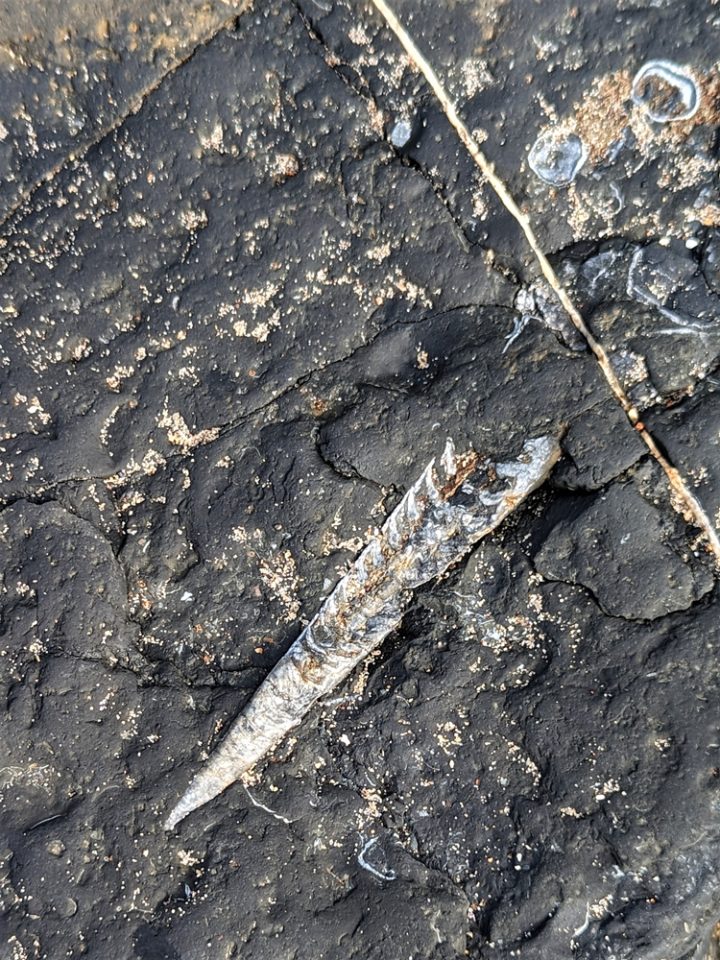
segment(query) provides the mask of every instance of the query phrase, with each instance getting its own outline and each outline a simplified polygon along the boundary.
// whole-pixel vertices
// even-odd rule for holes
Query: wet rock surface
[[[7,957],[189,960],[211,957],[540,958],[563,956],[680,960],[705,942],[718,916],[718,661],[720,592],[703,540],[674,507],[666,482],[610,396],[592,356],[555,317],[516,228],[479,180],[431,95],[370,9],[306,0],[238,9],[222,4],[182,9],[117,7],[92,50],[82,39],[98,28],[82,4],[68,6],[64,23],[37,19],[31,53],[16,53],[27,30],[19,4],[0,47],[6,177],[2,190],[0,348],[2,606],[0,610],[0,904]],[[532,6],[512,1],[482,5],[397,4],[493,160],[532,215],[544,245],[656,437],[720,527],[719,308],[715,5],[638,3]],[[237,785],[167,835],[160,825],[193,773],[366,540],[446,438],[504,458],[538,433],[562,433],[564,456],[550,481],[459,567],[419,591],[401,627],[274,755],[247,788]],[[692,118],[655,125],[631,98],[632,77],[653,58],[691,65],[702,97]],[[548,126],[584,141],[589,156],[566,187],[534,176],[526,155]],[[125,16],[137,45],[107,58]],[[29,122],[39,97],[55,115]]]

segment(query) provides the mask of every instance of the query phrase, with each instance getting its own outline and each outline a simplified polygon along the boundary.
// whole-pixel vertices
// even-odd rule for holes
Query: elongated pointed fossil
[[[165,828],[171,830],[192,811],[214,798],[253,767],[303,719],[316,700],[329,692],[400,623],[415,588],[441,574],[501,521],[546,479],[561,453],[557,439],[545,436],[526,441],[519,459],[506,463],[494,463],[471,450],[458,456],[449,439],[437,470],[433,459],[387,519],[378,536],[370,541],[321,607],[317,614],[266,678],[218,748],[197,775],[166,821]]]

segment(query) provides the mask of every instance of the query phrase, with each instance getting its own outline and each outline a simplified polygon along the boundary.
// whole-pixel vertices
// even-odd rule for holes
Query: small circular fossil
[[[533,172],[542,180],[556,187],[568,186],[573,181],[587,159],[588,151],[578,134],[562,132],[551,127],[540,134],[528,154],[528,163]]]
[[[395,122],[389,132],[389,140],[396,149],[401,150],[409,146],[416,131],[417,123],[411,118],[401,118]]]
[[[697,82],[689,68],[664,60],[651,60],[644,64],[637,73],[634,79],[632,89],[632,99],[634,103],[644,109],[650,119],[659,123],[675,122],[689,119],[697,112],[701,98]]]

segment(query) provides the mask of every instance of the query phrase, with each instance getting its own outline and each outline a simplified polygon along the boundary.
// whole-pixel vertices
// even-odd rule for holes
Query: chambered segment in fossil
[[[439,575],[495,527],[546,478],[559,456],[559,444],[552,436],[527,440],[517,461],[497,464],[470,451],[457,456],[449,439],[437,470],[433,460],[387,519],[378,536],[367,545],[300,636],[267,677],[219,747],[166,820],[166,829],[172,829],[189,813],[211,800],[254,766],[300,722],[318,698],[328,693],[400,623],[415,588]]]

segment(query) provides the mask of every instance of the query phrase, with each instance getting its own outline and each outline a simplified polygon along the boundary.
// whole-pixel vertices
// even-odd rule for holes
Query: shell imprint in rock
[[[264,680],[221,744],[197,775],[166,821],[166,829],[173,829],[185,816],[214,798],[253,767],[303,719],[316,700],[330,691],[400,623],[414,589],[442,573],[496,526],[549,475],[561,452],[556,438],[545,436],[526,441],[518,460],[497,464],[471,451],[457,456],[449,439],[437,470],[433,459],[387,519],[380,532],[362,551],[348,572],[325,601],[317,614]]]

